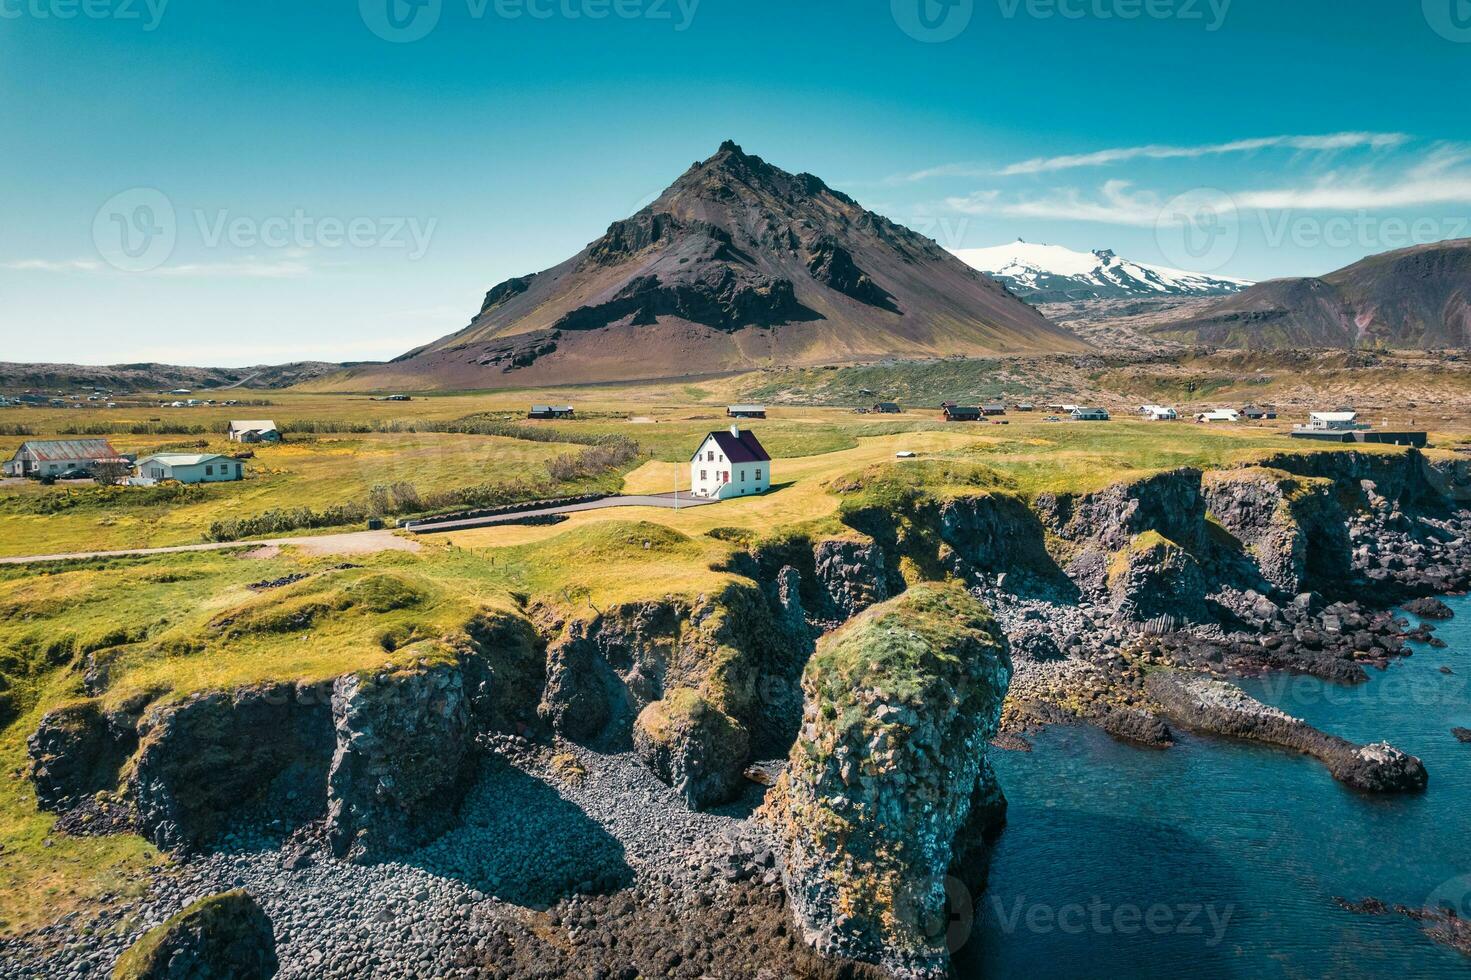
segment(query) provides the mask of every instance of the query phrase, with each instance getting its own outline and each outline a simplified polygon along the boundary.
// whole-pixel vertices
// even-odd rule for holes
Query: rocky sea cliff
[[[106,966],[141,933],[200,896],[243,886],[266,909],[283,976],[350,976],[365,972],[527,976],[583,971],[605,975],[940,975],[948,968],[947,876],[976,879],[1006,812],[987,742],[1022,747],[1039,726],[1080,721],[1133,744],[1167,749],[1181,728],[1311,754],[1360,793],[1421,793],[1436,774],[1394,745],[1352,742],[1258,703],[1230,681],[1278,670],[1356,686],[1435,632],[1395,617],[1394,605],[1471,586],[1471,478],[1465,465],[1411,452],[1289,452],[1233,469],[1172,471],[1086,493],[1023,496],[937,474],[880,467],[835,484],[843,530],[736,539],[731,585],[692,600],[660,597],[577,614],[530,596],[519,611],[480,616],[451,650],[317,685],[266,684],[163,700],[109,701],[106,662],[85,663],[87,697],[47,715],[29,741],[35,795],[69,833],[133,831],[179,856],[178,868],[158,871],[148,896],[95,922],[65,922],[0,949],[24,971],[79,977]],[[364,600],[389,606],[413,600],[387,579]],[[759,953],[739,937],[762,936]]]

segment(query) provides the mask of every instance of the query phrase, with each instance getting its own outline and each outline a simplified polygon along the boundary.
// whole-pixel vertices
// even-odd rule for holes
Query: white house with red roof
[[[710,432],[691,460],[690,484],[692,496],[714,499],[727,499],[764,493],[771,487],[771,458],[753,432],[733,426],[728,430]]]

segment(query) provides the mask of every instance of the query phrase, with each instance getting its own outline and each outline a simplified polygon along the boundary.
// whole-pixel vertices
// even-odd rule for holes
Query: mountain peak
[[[972,267],[1005,283],[1013,292],[1031,302],[1041,303],[1103,298],[1125,298],[1158,295],[1222,295],[1237,292],[1251,284],[1245,281],[1143,264],[1119,257],[1112,249],[1096,249],[1090,252],[1075,251],[1064,246],[1029,243],[1019,239],[1016,243],[988,248],[955,251],[955,255]]]
[[[973,272],[931,240],[858,205],[811,174],[788,172],[726,140],[714,155],[691,166],[650,205],[612,225],[581,252],[553,268],[496,285],[468,327],[399,359],[385,373],[424,376],[451,387],[517,386],[689,376],[788,365],[866,363],[892,356],[933,357],[1084,350],[1085,344],[991,281]]]

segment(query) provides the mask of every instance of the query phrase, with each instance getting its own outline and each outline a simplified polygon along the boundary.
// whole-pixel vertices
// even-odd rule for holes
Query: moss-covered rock
[[[1173,617],[1178,621],[1198,621],[1204,617],[1206,584],[1200,567],[1194,556],[1157,532],[1151,531],[1139,535],[1112,557],[1108,574],[1108,587],[1113,600],[1135,620],[1148,620],[1163,616]]]
[[[272,923],[255,899],[242,889],[202,898],[142,936],[118,961],[113,972],[114,980],[269,980],[278,969]]]
[[[114,790],[118,784],[121,767],[137,746],[136,734],[129,725],[110,719],[96,700],[89,700],[60,707],[46,714],[27,742],[38,806],[50,810],[63,810],[100,791]]]
[[[634,749],[656,774],[680,793],[692,808],[698,809],[730,799],[738,790],[741,771],[750,753],[749,737],[744,727],[697,692],[683,687],[647,707],[639,714],[634,727]]]
[[[987,743],[995,733],[1012,669],[1005,640],[985,609],[956,584],[924,584],[873,608],[822,641],[802,677],[807,709],[789,764],[764,812],[784,844],[784,879],[796,918],[808,941],[821,951],[915,973],[943,967],[947,959],[946,877],[952,873],[975,879],[985,841],[999,828],[1006,804],[986,759]]]

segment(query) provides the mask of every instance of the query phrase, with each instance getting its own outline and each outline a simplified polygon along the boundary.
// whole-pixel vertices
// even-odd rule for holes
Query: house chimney
[[[732,424],[730,429],[732,436],[738,439],[740,438],[740,429],[738,424]]]

